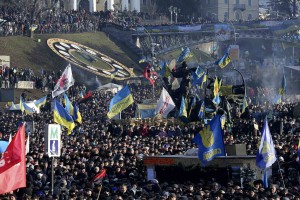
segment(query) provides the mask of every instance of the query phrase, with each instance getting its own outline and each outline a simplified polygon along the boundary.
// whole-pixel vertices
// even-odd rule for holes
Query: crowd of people
[[[241,113],[241,107],[234,106],[231,111],[232,121],[224,126],[224,145],[245,144],[247,155],[256,155],[258,143],[259,145],[264,116],[268,116],[270,129],[273,139],[278,161],[272,167],[272,174],[269,178],[269,187],[264,187],[261,180],[252,179],[248,184],[232,181],[230,177],[225,177],[229,180],[227,184],[223,184],[224,177],[215,177],[212,173],[209,179],[204,177],[194,182],[186,180],[166,180],[158,176],[154,179],[147,180],[147,171],[143,161],[145,156],[168,155],[183,155],[187,150],[197,147],[193,140],[194,136],[204,127],[204,120],[189,124],[169,122],[159,120],[155,123],[145,120],[134,120],[137,104],[152,98],[152,87],[146,85],[130,84],[135,103],[122,112],[122,118],[128,120],[109,120],[106,115],[108,106],[113,94],[100,91],[92,91],[92,97],[82,103],[80,93],[87,93],[85,86],[73,86],[68,92],[71,101],[78,102],[83,120],[82,124],[77,124],[71,135],[67,135],[67,130],[63,130],[61,156],[54,159],[54,187],[51,191],[51,167],[52,161],[45,152],[44,147],[45,126],[53,121],[53,114],[51,108],[51,99],[48,99],[46,105],[41,109],[41,113],[26,115],[16,111],[2,110],[0,116],[0,140],[8,140],[10,135],[16,133],[20,122],[34,122],[34,128],[26,133],[29,137],[30,149],[26,156],[27,178],[27,186],[7,194],[0,195],[0,199],[64,199],[77,200],[92,199],[123,200],[138,199],[142,200],[159,199],[164,200],[217,199],[240,199],[259,200],[273,199],[296,200],[300,199],[298,144],[300,137],[300,120],[294,116],[294,110],[298,103],[283,103],[274,105],[270,103],[265,103],[261,97],[267,90],[260,89],[254,92],[245,113]],[[97,29],[102,19],[100,15],[84,12],[66,11],[58,15],[50,12],[45,18],[29,19],[28,13],[20,12],[15,8],[7,7],[0,7],[0,18],[8,21],[0,31],[0,35],[23,35],[35,23],[37,33],[64,33],[86,31],[92,31]],[[62,72],[47,72],[43,70],[39,76],[29,69],[12,68],[1,68],[0,81],[1,85],[6,88],[15,88],[19,81],[34,81],[37,88],[45,91],[45,87],[51,91]],[[94,177],[105,169],[107,174],[101,180],[92,181]],[[159,88],[155,87],[155,98],[159,98]],[[31,100],[30,96],[26,95],[27,100]]]
[[[0,36],[28,35],[30,35],[31,28],[35,28],[35,33],[39,34],[54,33],[64,33],[87,32],[94,31],[100,29],[102,22],[107,21],[111,18],[110,12],[100,12],[90,13],[84,10],[76,11],[72,10],[68,11],[60,11],[58,12],[50,10],[46,12],[42,12],[37,16],[32,16],[32,11],[25,11],[21,8],[13,6],[2,6],[0,9],[0,19],[7,21],[0,25]]]
[[[273,172],[269,180],[269,188],[264,188],[261,180],[254,180],[243,187],[239,183],[231,181],[226,185],[221,185],[221,181],[225,177],[214,177],[214,179],[201,179],[196,182],[172,180],[164,180],[159,177],[152,180],[147,180],[146,171],[143,161],[144,156],[167,155],[183,155],[189,148],[197,148],[192,139],[205,125],[200,121],[194,124],[168,123],[158,122],[154,124],[150,124],[145,121],[133,121],[124,124],[119,121],[108,120],[106,116],[107,110],[112,94],[94,90],[92,97],[88,100],[79,104],[79,109],[83,118],[83,123],[76,126],[71,135],[67,135],[63,130],[61,156],[55,159],[54,166],[54,190],[52,196],[51,185],[51,159],[44,153],[44,127],[49,123],[53,123],[53,115],[51,111],[51,100],[49,99],[40,114],[23,115],[19,113],[6,110],[1,113],[0,122],[1,140],[8,140],[10,134],[16,133],[18,124],[22,121],[34,121],[34,131],[30,133],[30,150],[26,157],[27,161],[27,187],[1,196],[1,199],[96,199],[100,193],[100,199],[194,199],[299,199],[300,191],[298,175],[299,167],[297,155],[298,142],[300,138],[300,121],[293,116],[293,109],[296,103],[281,104],[272,106],[268,104],[259,105],[249,104],[246,117],[242,115],[239,108],[232,109],[232,125],[224,127],[224,144],[229,145],[240,143],[246,144],[247,155],[255,155],[260,138],[260,132],[262,128],[262,117],[257,117],[257,113],[263,113],[272,110],[273,114],[269,121],[269,125],[273,138],[279,162],[273,165]],[[137,103],[152,97],[151,87],[140,85],[130,85],[134,98]],[[68,91],[71,101],[80,101],[79,93],[86,92],[85,87],[74,86]],[[135,116],[134,104],[122,112],[122,118],[128,119]],[[106,175],[101,181],[91,182],[94,176],[106,168]]]

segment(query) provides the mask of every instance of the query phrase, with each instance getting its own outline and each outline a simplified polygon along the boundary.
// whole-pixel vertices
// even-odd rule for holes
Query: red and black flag
[[[143,73],[143,76],[149,80],[151,85],[155,85],[154,84],[158,77],[158,75],[153,69],[152,71],[152,67],[149,65],[148,65]]]
[[[91,183],[96,181],[100,179],[103,179],[106,175],[106,169],[101,170],[97,175],[96,173],[95,177],[89,182]]]

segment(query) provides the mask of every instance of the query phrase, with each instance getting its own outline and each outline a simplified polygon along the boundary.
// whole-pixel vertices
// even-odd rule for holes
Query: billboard
[[[0,55],[0,66],[3,67],[5,66],[10,67],[10,56]]]
[[[215,24],[214,27],[215,34],[217,42],[218,41],[224,41],[229,40],[231,36],[230,33],[231,35],[231,30],[229,25],[227,24]]]
[[[57,124],[49,124],[46,126],[45,141],[45,151],[48,155],[50,157],[60,157],[61,153],[61,126]]]

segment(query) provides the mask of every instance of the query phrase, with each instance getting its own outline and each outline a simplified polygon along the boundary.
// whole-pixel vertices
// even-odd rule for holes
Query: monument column
[[[114,0],[107,0],[107,9],[110,10],[114,10],[113,4],[114,6]]]
[[[90,12],[96,12],[96,0],[89,0],[89,1],[90,10],[89,8]]]
[[[122,11],[124,11],[126,9],[128,12],[130,10],[128,0],[122,0]]]
[[[132,11],[136,10],[139,14],[140,10],[140,0],[131,0],[131,11]]]

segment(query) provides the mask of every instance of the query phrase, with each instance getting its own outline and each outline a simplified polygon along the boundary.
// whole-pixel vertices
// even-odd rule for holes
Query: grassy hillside
[[[35,35],[33,40],[32,38],[20,36],[12,37],[0,37],[0,55],[7,55],[11,57],[11,65],[17,67],[22,68],[26,68],[31,67],[34,71],[38,71],[42,68],[55,71],[60,69],[64,69],[67,64],[67,62],[54,53],[47,45],[47,38],[60,38],[65,39],[79,43],[94,49],[111,57],[128,67],[134,67],[136,73],[141,72],[137,62],[139,58],[135,55],[130,52],[124,45],[115,43],[115,42],[110,40],[103,32],[97,32],[95,33],[87,33],[65,34],[57,34]],[[37,42],[37,39],[41,39],[41,43]]]

